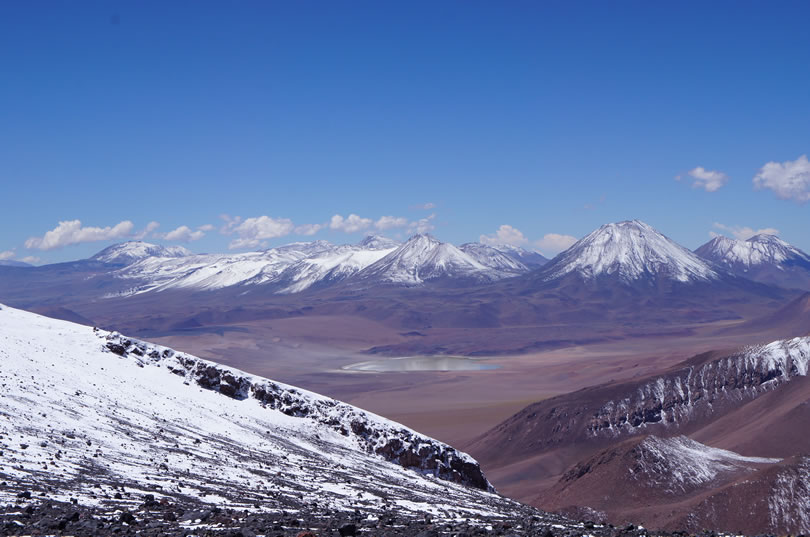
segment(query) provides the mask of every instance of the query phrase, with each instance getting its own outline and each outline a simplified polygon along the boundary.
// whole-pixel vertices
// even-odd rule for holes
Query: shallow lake
[[[483,363],[479,360],[465,357],[447,356],[416,356],[410,357],[390,358],[361,362],[344,366],[343,369],[349,371],[386,372],[432,371],[492,370],[500,367],[496,365]]]

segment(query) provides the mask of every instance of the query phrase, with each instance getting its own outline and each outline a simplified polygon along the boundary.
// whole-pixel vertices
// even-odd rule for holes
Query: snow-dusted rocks
[[[391,508],[403,513],[429,513],[446,519],[505,515],[519,506],[493,493],[475,461],[465,454],[393,422],[332,399],[124,336],[0,306],[0,452],[0,479],[7,484],[0,489],[0,503],[12,503],[20,492],[47,493],[52,500],[78,499],[83,505],[113,504],[116,492],[148,493],[175,501],[200,501],[218,505],[273,511],[314,503],[326,510],[380,512]]]
[[[701,258],[668,238],[647,224],[636,220],[604,225],[581,239],[543,268],[543,277],[547,282],[573,274],[589,281],[605,276],[612,276],[625,283],[644,281],[670,280],[680,282],[709,281],[719,279],[720,275]]]
[[[638,481],[642,481],[645,486],[658,489],[667,494],[675,495],[694,490],[722,478],[726,475],[751,472],[764,465],[778,463],[783,459],[773,458],[744,456],[732,451],[711,447],[682,435],[670,438],[661,438],[650,434],[637,446],[635,454],[638,463],[628,468],[631,478]]]

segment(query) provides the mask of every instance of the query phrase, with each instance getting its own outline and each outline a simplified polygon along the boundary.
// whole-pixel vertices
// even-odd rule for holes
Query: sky
[[[470,241],[509,242],[552,255],[604,223],[640,218],[688,248],[695,248],[717,233],[744,238],[758,231],[772,232],[810,252],[810,217],[810,59],[809,2],[556,2],[384,2],[304,1],[296,2],[0,2],[0,180],[2,196],[0,259],[47,263],[86,258],[109,244],[137,238],[161,244],[180,244],[196,252],[239,251],[315,239],[354,243],[370,232],[401,239],[421,230],[456,244]]]

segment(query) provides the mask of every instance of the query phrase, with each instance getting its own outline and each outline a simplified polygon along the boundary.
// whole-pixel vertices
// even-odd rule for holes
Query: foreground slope
[[[293,510],[374,515],[422,516],[427,513],[438,519],[503,519],[541,514],[495,494],[472,457],[383,418],[328,398],[167,349],[107,332],[0,306],[0,469],[0,505],[29,500],[74,501],[110,511],[135,506],[143,500],[184,504],[205,504],[270,513]]]

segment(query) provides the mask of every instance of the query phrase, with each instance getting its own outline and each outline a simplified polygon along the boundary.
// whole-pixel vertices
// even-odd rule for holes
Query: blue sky
[[[395,238],[429,227],[439,239],[459,243],[497,234],[548,254],[606,222],[639,217],[688,247],[695,248],[716,232],[746,236],[746,228],[778,230],[783,238],[808,251],[810,169],[800,157],[810,153],[810,2],[115,2],[0,2],[0,177],[3,203],[0,257],[51,262],[85,257],[109,244],[139,235],[153,242],[183,244],[195,251],[227,251],[229,246],[260,247],[313,238],[352,243],[376,227]]]

